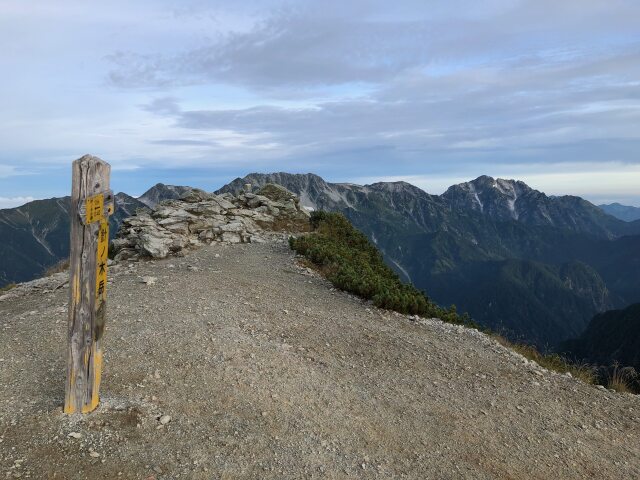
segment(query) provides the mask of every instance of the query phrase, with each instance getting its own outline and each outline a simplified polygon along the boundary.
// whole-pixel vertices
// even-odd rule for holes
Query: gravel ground
[[[62,287],[64,273],[24,295],[25,286],[0,299],[0,478],[95,479],[377,478],[624,479],[640,478],[640,398],[595,388],[568,377],[545,371],[477,332],[430,320],[416,319],[376,309],[347,294],[334,290],[323,280],[300,266],[284,244],[209,246],[179,258],[114,266],[110,274],[108,321],[104,339],[105,363],[99,409],[86,416],[65,416],[61,410],[65,372],[67,287]]]

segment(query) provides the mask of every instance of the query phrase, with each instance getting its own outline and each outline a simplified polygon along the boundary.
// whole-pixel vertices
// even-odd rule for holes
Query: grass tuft
[[[44,275],[45,277],[50,276],[54,274],[64,272],[68,270],[69,268],[69,259],[67,258],[68,259],[64,259],[49,267],[45,270]]]
[[[556,353],[548,354],[542,354],[533,346],[521,343],[515,343],[498,334],[490,334],[494,339],[504,346],[518,353],[529,360],[534,361],[546,369],[560,373],[569,373],[574,377],[588,384],[595,384],[597,379],[597,373],[595,368],[588,364],[581,364],[573,362]]]
[[[609,372],[606,384],[607,388],[612,389],[620,393],[637,393],[635,386],[638,380],[638,374],[633,367],[621,367],[618,363],[614,363]]]
[[[15,283],[10,283],[2,287],[0,287],[0,293],[9,291],[17,286]]]

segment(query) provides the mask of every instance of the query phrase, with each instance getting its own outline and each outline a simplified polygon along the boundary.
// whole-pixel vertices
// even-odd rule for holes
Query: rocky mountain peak
[[[454,209],[461,211],[473,210],[500,222],[514,220],[530,225],[555,227],[581,233],[587,233],[602,237],[611,237],[614,230],[623,230],[615,219],[604,214],[598,207],[579,197],[569,195],[558,197],[548,196],[544,193],[530,187],[522,181],[481,176],[473,180],[450,187],[442,196]]]
[[[424,194],[425,192],[419,188],[407,182],[403,181],[398,181],[394,182],[377,182],[367,186],[373,189],[380,191],[385,191],[391,193],[399,193],[420,194]]]
[[[523,204],[518,200],[534,191],[523,182],[509,179],[494,178],[487,176],[481,176],[473,180],[450,187],[442,196],[455,208],[475,210],[499,220],[518,220],[522,214]]]
[[[157,203],[163,200],[170,199],[178,199],[184,194],[192,189],[192,187],[184,186],[166,185],[162,183],[157,183],[137,199],[152,209]]]

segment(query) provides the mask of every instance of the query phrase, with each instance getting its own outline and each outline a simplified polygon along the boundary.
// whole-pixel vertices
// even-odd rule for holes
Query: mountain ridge
[[[640,220],[640,207],[629,206],[618,203],[612,203],[610,204],[604,204],[598,205],[604,212],[617,218],[624,221],[631,222]]]

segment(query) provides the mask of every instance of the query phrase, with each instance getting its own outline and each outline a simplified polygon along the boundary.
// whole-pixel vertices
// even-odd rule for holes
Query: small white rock
[[[73,438],[78,439],[82,438],[82,434],[77,432],[72,432],[68,434],[68,437],[72,437]]]
[[[171,416],[167,415],[162,415],[159,420],[162,425],[166,425],[167,424],[171,421]]]

